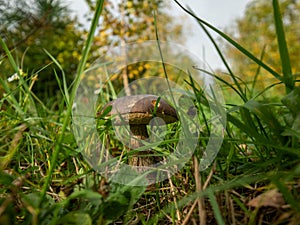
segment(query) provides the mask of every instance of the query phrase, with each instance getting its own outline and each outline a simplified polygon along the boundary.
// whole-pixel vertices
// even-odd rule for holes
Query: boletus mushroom
[[[110,112],[106,115],[111,117],[113,125],[118,126],[129,124],[130,132],[129,143],[127,147],[130,149],[136,149],[144,145],[141,140],[147,140],[149,137],[147,129],[147,126],[153,118],[158,117],[164,121],[164,125],[178,121],[178,117],[175,109],[164,100],[158,96],[154,95],[146,94],[141,95],[137,95],[121,97],[110,102],[106,104],[103,108],[100,113],[106,110],[110,106],[112,107]],[[136,154],[133,154],[128,161],[129,165],[134,166],[149,166],[158,162],[157,157],[151,156],[152,152],[151,149],[148,149],[144,151],[140,151]]]

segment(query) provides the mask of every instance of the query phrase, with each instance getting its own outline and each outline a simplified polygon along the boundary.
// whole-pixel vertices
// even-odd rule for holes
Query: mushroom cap
[[[134,124],[145,124],[143,125],[149,124],[150,120],[155,116],[163,119],[166,124],[172,123],[178,121],[178,117],[175,109],[171,106],[164,100],[160,97],[158,104],[157,103],[159,96],[147,94],[143,94],[141,95],[127,96],[116,99],[106,104],[101,111],[101,114],[107,107],[112,106],[111,111],[106,115],[111,116],[115,116],[114,125],[121,125],[125,123]]]

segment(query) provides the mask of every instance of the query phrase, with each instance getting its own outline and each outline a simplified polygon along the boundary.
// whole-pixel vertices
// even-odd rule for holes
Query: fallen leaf
[[[259,208],[264,206],[265,207],[273,207],[278,208],[282,207],[285,203],[284,199],[281,193],[276,189],[273,189],[259,195],[253,199],[249,201],[248,205],[252,207]]]

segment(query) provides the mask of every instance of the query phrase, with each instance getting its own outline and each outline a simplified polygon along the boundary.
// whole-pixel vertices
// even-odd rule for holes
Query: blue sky
[[[184,6],[188,6],[193,9],[197,16],[205,20],[220,29],[224,29],[225,27],[229,27],[233,25],[235,18],[242,17],[246,6],[252,0],[177,0]],[[172,13],[180,17],[182,16],[186,16],[186,19],[184,20],[186,31],[188,37],[184,46],[194,53],[196,55],[210,67],[214,69],[223,68],[222,64],[214,48],[208,39],[194,20],[186,15],[172,0],[164,0],[171,6],[168,8],[172,9]],[[71,8],[79,17],[79,19],[84,19],[84,13],[86,13],[88,9],[86,4],[84,0],[69,0],[67,1]]]

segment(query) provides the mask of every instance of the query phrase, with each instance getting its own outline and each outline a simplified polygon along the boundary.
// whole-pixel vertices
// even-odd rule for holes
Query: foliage
[[[47,103],[52,97],[60,93],[53,71],[55,69],[57,76],[62,77],[62,70],[66,75],[66,79],[68,86],[74,77],[80,57],[86,33],[76,18],[71,18],[70,12],[61,0],[51,0],[13,1],[1,0],[2,5],[0,9],[1,33],[10,50],[12,50],[16,56],[18,66],[26,74],[37,73],[39,81],[34,85],[33,90],[40,99],[49,105],[53,105],[51,102]],[[136,42],[156,39],[155,34],[154,18],[151,12],[155,9],[159,12],[157,17],[159,34],[161,40],[166,40],[171,35],[178,41],[183,40],[182,25],[173,21],[171,16],[165,10],[165,4],[161,1],[136,1],[131,0],[118,3],[106,1],[106,6],[101,19],[101,27],[95,36],[89,58],[89,64],[97,59],[101,61],[109,61],[114,60],[114,53],[112,48],[125,45],[125,43]],[[147,72],[150,66],[143,63],[136,64],[117,72],[118,76],[124,78],[115,80],[115,85],[121,87],[129,82],[142,76]],[[1,65],[2,76],[9,77],[15,72],[10,69],[7,60],[3,60]],[[95,10],[93,1],[87,1],[92,12]],[[52,57],[58,62],[53,63]],[[46,89],[44,83],[48,84]]]
[[[152,40],[156,40],[156,30],[161,41],[176,40],[176,43],[180,43],[184,40],[184,36],[182,24],[173,19],[171,13],[167,10],[167,6],[166,2],[159,0],[148,0],[144,1],[134,0],[123,0],[118,2],[112,1],[106,1],[106,6],[103,13],[101,26],[98,33],[95,38],[94,49],[100,54],[100,62],[107,61],[115,61],[115,51],[121,51],[123,52],[125,63],[127,55],[126,44],[137,42],[141,43],[142,42]],[[161,68],[148,62],[140,62],[126,66],[117,71],[114,77],[114,84],[117,90],[120,90],[124,86],[125,90],[130,82],[145,76],[154,76],[162,73]],[[90,5],[90,8],[93,12],[93,1],[87,0],[86,2]],[[156,18],[153,14],[154,10],[156,13]],[[151,52],[147,52],[147,54],[151,54]],[[155,26],[155,20],[157,21]]]
[[[80,25],[75,18],[71,18],[69,9],[60,1],[56,0],[10,1],[2,0],[0,9],[1,35],[10,50],[15,57],[19,68],[26,73],[32,74],[33,73],[37,74],[37,79],[41,82],[37,82],[32,89],[45,103],[60,93],[58,87],[53,71],[56,70],[57,76],[62,77],[62,68],[66,75],[67,83],[70,84],[74,77],[80,57],[83,46],[85,33],[79,29]],[[1,77],[10,77],[14,72],[9,65],[9,62],[4,58],[1,64]],[[60,63],[60,68],[55,64],[46,52],[48,52]],[[1,49],[1,54],[5,53]]]
[[[277,27],[274,18],[274,14],[272,5],[272,1],[257,0],[248,4],[244,16],[236,20],[235,26],[228,28],[229,34],[240,44],[258,58],[260,58],[278,73],[284,72],[282,67],[281,58],[279,52],[283,43],[278,44],[276,31]],[[279,0],[279,6],[281,11],[287,45],[288,45],[289,54],[285,56],[286,59],[290,58],[291,68],[291,74],[295,76],[299,74],[300,68],[298,61],[299,59],[300,45],[299,43],[300,33],[299,34],[300,26],[298,19],[300,15],[300,1]],[[275,79],[268,72],[264,70],[258,65],[247,57],[241,55],[236,48],[225,43],[226,46],[224,52],[236,75],[241,78],[246,82],[251,82],[255,80],[256,88],[260,91],[274,83]]]
[[[157,14],[159,36],[162,41],[167,41],[170,37],[169,35],[174,36],[176,40],[181,41],[183,37],[182,28],[182,24],[174,22],[172,17],[166,9],[166,4],[160,0],[148,1],[127,0],[118,2],[107,1],[105,9],[103,13],[103,18],[100,29],[95,41],[95,45],[105,54],[109,48],[122,45],[122,44],[134,42],[140,42],[148,40],[155,40],[156,38],[155,33],[156,29],[154,25],[154,18],[153,11],[155,10]],[[90,5],[91,5],[91,1],[87,1]],[[93,10],[92,5],[91,8]]]

